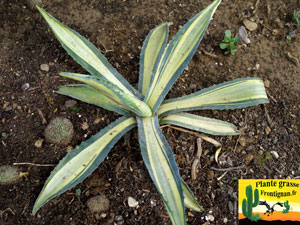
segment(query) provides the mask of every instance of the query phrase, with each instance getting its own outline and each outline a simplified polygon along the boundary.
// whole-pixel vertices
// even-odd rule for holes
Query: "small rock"
[[[280,19],[278,18],[277,18],[274,20],[278,27],[278,28],[282,28],[281,29],[285,26],[284,25]]]
[[[68,146],[66,149],[67,152],[69,152],[73,150],[73,146]]]
[[[34,145],[36,146],[34,147],[40,148],[42,146],[44,139],[40,139],[36,141]]]
[[[251,43],[250,38],[249,40],[247,32],[244,26],[242,26],[239,28],[238,35],[243,42],[247,44]]]
[[[68,108],[73,106],[77,104],[77,101],[75,100],[68,100],[65,102],[65,106]]]
[[[109,205],[110,203],[106,196],[104,195],[96,195],[98,196],[94,196],[88,199],[87,204],[87,205],[89,209],[92,213],[99,213],[105,211],[107,211],[109,209]]]
[[[245,19],[244,18],[243,23],[245,26],[249,31],[253,31],[257,29],[257,24],[256,23],[251,21],[247,19]]]
[[[214,171],[212,170],[208,170],[207,175],[208,179],[212,180],[214,177]]]
[[[271,87],[270,86],[270,81],[269,80],[265,80],[264,82],[264,86],[267,88]]]
[[[213,217],[215,216],[208,214],[210,215],[205,216],[205,218],[208,222],[209,221],[213,222],[215,218]]]
[[[135,208],[136,207],[139,205],[139,202],[134,199],[135,198],[129,197],[128,198],[128,203],[129,207]]]
[[[193,83],[192,82],[189,86],[190,89],[196,89],[197,87],[197,85]]]
[[[240,145],[244,147],[246,146],[246,138],[244,137],[240,137],[239,140]]]
[[[274,158],[278,159],[279,158],[279,154],[275,151],[271,151],[270,153],[274,156]]]
[[[124,221],[123,216],[122,215],[118,215],[115,217],[115,221],[118,222]]]
[[[50,71],[48,70],[50,69],[48,64],[41,64],[40,67],[41,70],[46,72]]]
[[[21,87],[22,90],[25,91],[28,89],[29,89],[30,86],[29,83],[24,83]]]
[[[271,131],[271,128],[268,126],[266,126],[265,131],[266,134],[269,135]]]
[[[99,124],[101,121],[101,119],[100,118],[96,118],[93,123],[95,124]]]
[[[251,164],[250,163],[254,158],[255,157],[251,154],[247,154],[245,157],[245,164],[247,165]]]
[[[38,5],[40,7],[44,6],[43,5],[43,4],[42,0],[27,0],[27,5],[29,8],[30,9],[33,11],[37,11],[35,6]]]
[[[223,220],[223,222],[225,225],[228,221],[229,220],[225,217]]]
[[[89,126],[87,122],[83,122],[81,125],[82,130],[86,130],[90,127]]]

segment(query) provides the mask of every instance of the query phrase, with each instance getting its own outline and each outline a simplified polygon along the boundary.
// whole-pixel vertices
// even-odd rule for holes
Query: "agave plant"
[[[62,24],[41,8],[38,9],[64,48],[90,75],[63,72],[59,75],[79,81],[85,84],[76,84],[60,87],[57,92],[64,95],[119,113],[123,116],[72,150],[60,161],[47,180],[33,207],[34,214],[48,201],[70,189],[85,179],[100,165],[116,142],[127,132],[137,126],[141,153],[147,169],[164,203],[173,224],[186,224],[185,207],[198,211],[203,210],[194,197],[193,193],[180,177],[178,167],[169,145],[160,128],[160,124],[171,124],[214,135],[239,135],[237,128],[231,123],[199,116],[183,112],[202,109],[235,109],[268,102],[263,83],[259,78],[238,79],[210,87],[180,98],[164,100],[169,90],[192,58],[202,38],[215,11],[221,0],[215,0],[206,8],[189,20],[167,45],[169,23],[164,23],[151,30],[143,44],[140,60],[140,70],[138,91],[133,88],[117,71],[108,61],[95,46],[75,31]]]

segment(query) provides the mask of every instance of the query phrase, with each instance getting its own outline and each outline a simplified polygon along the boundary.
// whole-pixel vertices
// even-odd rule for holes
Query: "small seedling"
[[[79,188],[78,188],[74,191],[76,192],[76,196],[80,197],[82,192],[81,193],[81,189]]]
[[[236,43],[240,41],[240,39],[241,38],[237,37],[232,38],[231,33],[231,31],[230,30],[226,30],[225,33],[224,38],[224,42],[226,43],[220,43],[220,48],[223,49],[228,49],[225,51],[225,55],[229,54],[230,52],[233,56],[237,50],[237,48],[235,44]]]
[[[291,36],[289,35],[287,35],[286,38],[286,40],[290,41],[291,40]]]
[[[1,134],[4,139],[6,139],[8,137],[7,133],[3,132],[1,133],[3,134]]]
[[[293,17],[293,18],[296,22],[299,28],[300,28],[300,24],[298,14],[296,10],[294,8]]]
[[[70,110],[77,112],[78,110],[78,106],[76,105],[70,107],[69,106]]]

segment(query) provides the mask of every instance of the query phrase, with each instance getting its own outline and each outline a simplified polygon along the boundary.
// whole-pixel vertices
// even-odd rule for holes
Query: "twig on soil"
[[[46,124],[47,122],[47,121],[41,110],[38,108],[37,107],[37,111],[42,120],[42,124]]]
[[[186,129],[177,127],[170,125],[163,125],[165,126],[161,126],[161,128],[167,127],[177,130],[187,133],[188,133],[195,136],[200,138],[212,144],[216,147],[221,147],[222,145],[220,143],[213,139],[207,136],[196,132],[190,131]]]
[[[268,124],[269,122],[270,127],[273,127],[273,122],[270,117],[268,111],[267,107],[264,105],[263,105],[265,117],[266,117]]]
[[[0,215],[2,218],[3,213],[7,212],[5,211],[10,211],[14,216],[15,214],[11,208],[6,208],[5,210],[1,211],[0,210]]]
[[[258,8],[258,4],[260,3],[260,0],[257,0],[255,5],[255,9],[253,10],[253,14],[255,14]]]
[[[217,57],[218,59],[218,56],[212,53],[210,53],[202,49],[201,51],[206,55],[216,59]]]
[[[200,163],[200,158],[202,154],[202,140],[201,138],[197,138],[197,155],[196,155],[197,157],[194,161],[192,165],[191,176],[193,181],[194,180],[197,178],[197,170],[198,166]]]
[[[246,167],[245,165],[240,165],[242,166],[232,167],[224,168],[220,168],[210,167],[210,169],[217,171],[229,171],[242,169]]]
[[[13,163],[13,165],[28,165],[32,166],[45,167],[52,167],[57,165],[54,164],[42,164],[28,163]]]
[[[270,100],[273,100],[276,104],[277,102],[277,100],[271,95],[270,94],[266,89],[267,96],[270,98],[272,99]]]
[[[221,176],[216,179],[219,181],[230,171],[225,171]]]

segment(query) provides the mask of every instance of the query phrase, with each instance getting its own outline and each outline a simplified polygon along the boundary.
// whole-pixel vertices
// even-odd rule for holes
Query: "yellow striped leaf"
[[[100,164],[106,157],[109,151],[120,138],[128,131],[136,126],[136,121],[133,117],[123,116],[86,141],[82,143],[63,158],[51,173],[36,201],[33,208],[33,215],[45,204],[50,200],[75,186],[89,176]]]
[[[122,115],[128,114],[129,113],[129,109],[122,104],[119,103],[115,100],[109,95],[105,95],[105,93],[98,90],[88,85],[82,84],[72,84],[74,85],[61,86],[56,92],[76,99],[90,104],[93,104],[104,109],[116,112]]]
[[[150,31],[147,37],[144,42],[140,57],[140,63],[139,86],[139,91],[145,96],[149,88],[150,84],[153,79],[153,75],[155,75],[157,68],[161,58],[161,56],[165,48],[168,37],[168,31],[169,23],[163,23]]]
[[[171,87],[188,64],[195,52],[200,42],[203,37],[213,15],[218,5],[220,4],[221,0],[216,0],[187,22],[178,32],[168,45],[163,55],[159,66],[159,70],[156,71],[157,75],[154,76],[158,78],[152,81],[148,92],[146,96],[144,101],[148,104],[153,111],[156,112],[159,106],[167,94]]]
[[[140,98],[142,97],[140,93],[133,88],[117,71],[108,61],[96,47],[85,38],[75,31],[61,23],[47,12],[41,8],[37,6],[37,8],[48,24],[57,38],[68,53],[68,54],[92,75],[100,77],[104,77],[112,83],[116,85],[126,93],[133,93]]]
[[[244,107],[253,106],[269,102],[266,93],[263,81],[258,78],[244,78],[240,79],[236,79],[231,81],[216,85],[203,89],[199,91],[183,97],[168,100],[164,101],[158,111],[159,116],[177,112],[204,109],[219,109],[217,110],[244,108]]]
[[[174,155],[171,151],[170,147],[167,142],[161,131],[159,126],[157,117],[148,117],[144,118],[137,118],[138,126],[139,137],[139,141],[143,159],[150,175],[157,189],[163,200],[166,207],[171,220],[174,225],[182,225],[186,224],[185,217],[185,212],[183,195],[181,179],[179,174],[179,170],[175,161]]]
[[[200,205],[199,204],[195,198],[192,192],[186,183],[182,180],[182,187],[184,199],[184,203],[185,207],[189,208],[190,209],[195,211],[200,212],[204,211],[203,207]]]
[[[175,113],[166,116],[160,119],[160,123],[161,125],[166,124],[171,124],[189,129],[194,130],[205,133],[215,135],[238,135],[239,133],[236,126],[230,123],[223,121],[195,115],[187,113]]]
[[[107,96],[110,97],[125,108],[127,108],[138,116],[151,116],[152,112],[148,105],[134,96],[132,93],[126,93],[117,86],[106,80],[93,76],[73,73],[69,73],[65,72],[64,73],[60,73],[60,75],[66,77],[82,82],[91,86]]]

